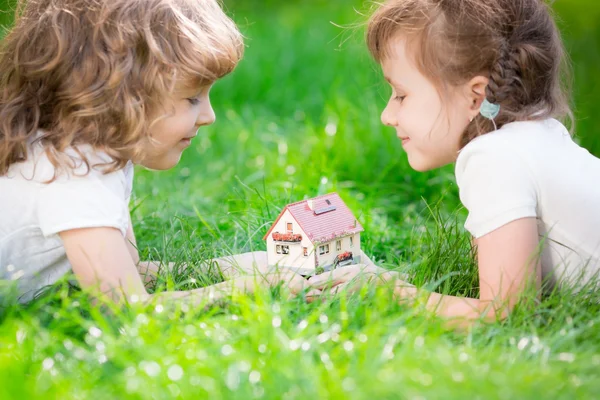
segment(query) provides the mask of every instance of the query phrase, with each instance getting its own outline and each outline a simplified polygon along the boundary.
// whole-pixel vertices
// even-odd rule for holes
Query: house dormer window
[[[293,233],[293,227],[292,223],[287,223],[286,225],[287,229],[287,233]]]

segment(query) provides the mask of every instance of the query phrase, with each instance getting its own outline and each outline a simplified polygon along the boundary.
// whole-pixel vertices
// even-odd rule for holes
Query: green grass
[[[85,295],[58,284],[52,293],[22,308],[8,303],[0,314],[0,398],[119,398],[276,398],[411,398],[596,398],[600,390],[600,305],[565,291],[553,293],[536,304],[523,304],[506,322],[479,326],[466,333],[451,332],[439,320],[418,309],[395,305],[386,289],[366,288],[361,294],[308,305],[301,299],[288,300],[277,292],[240,297],[218,307],[195,309],[182,305],[145,308],[138,305],[111,311],[90,305]],[[467,235],[461,227],[466,213],[461,209],[451,166],[425,175],[412,171],[392,131],[378,122],[387,92],[377,66],[370,61],[361,40],[362,33],[338,28],[330,22],[347,26],[361,19],[352,8],[363,9],[360,1],[299,2],[251,1],[228,3],[248,42],[245,58],[236,71],[212,89],[218,123],[202,131],[177,168],[161,173],[137,170],[132,210],[140,250],[144,258],[190,264],[218,255],[264,249],[262,237],[285,203],[337,190],[365,226],[364,249],[383,265],[408,272],[416,283],[426,285],[441,282],[437,290],[456,295],[476,295],[477,280]],[[588,148],[600,156],[600,121],[594,113],[600,97],[600,79],[596,72],[600,59],[600,5],[591,0],[556,2],[566,42],[573,58],[578,138]],[[219,279],[178,267],[174,273],[162,275],[156,290],[190,289]]]

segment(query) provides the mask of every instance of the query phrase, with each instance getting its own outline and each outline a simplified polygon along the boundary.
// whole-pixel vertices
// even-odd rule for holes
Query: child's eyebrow
[[[403,86],[394,81],[390,78],[386,76],[384,76],[384,78],[388,83],[394,87],[401,88],[403,88]]]
[[[186,97],[194,98],[200,96],[204,90],[206,90],[205,86],[200,88],[193,88],[195,89],[190,88],[186,88],[178,91],[178,92],[181,96]]]
[[[400,86],[396,84],[397,83],[393,81],[390,77],[386,76],[384,76],[384,79],[389,83],[394,86]]]

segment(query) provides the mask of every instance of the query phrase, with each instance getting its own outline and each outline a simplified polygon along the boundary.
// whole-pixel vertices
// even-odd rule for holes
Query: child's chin
[[[424,158],[412,156],[409,153],[408,160],[409,164],[414,171],[421,172],[425,172],[440,168],[451,163],[453,161],[439,158]]]
[[[426,172],[436,168],[438,167],[429,163],[425,162],[424,160],[411,160],[409,157],[409,164],[413,170],[417,171],[418,172]]]
[[[155,170],[167,170],[172,168],[176,166],[180,161],[181,157],[181,153],[177,155],[172,155],[165,157],[159,159],[147,160],[141,163],[146,169]]]
[[[427,165],[423,163],[412,161],[409,157],[409,164],[412,169],[418,172],[425,172],[431,169]]]

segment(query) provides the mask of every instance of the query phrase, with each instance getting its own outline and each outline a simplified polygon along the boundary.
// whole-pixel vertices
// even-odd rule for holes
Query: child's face
[[[215,115],[209,100],[210,85],[204,87],[192,89],[183,87],[176,89],[172,97],[165,104],[166,108],[165,112],[169,113],[168,117],[161,119],[151,127],[150,134],[154,143],[148,143],[147,148],[144,153],[144,159],[139,163],[148,168],[158,170],[164,170],[174,167],[180,160],[182,153],[191,143],[200,127],[214,123]]]
[[[392,95],[381,116],[382,123],[395,128],[398,138],[402,140],[402,145],[408,156],[408,161],[412,168],[418,171],[425,171],[446,165],[456,160],[461,136],[468,124],[471,116],[470,104],[466,96],[462,96],[463,88],[450,88],[448,100],[445,104],[433,83],[423,75],[413,63],[412,58],[407,55],[407,47],[403,38],[395,38],[390,45],[393,50],[382,63],[383,74],[392,87]]]

